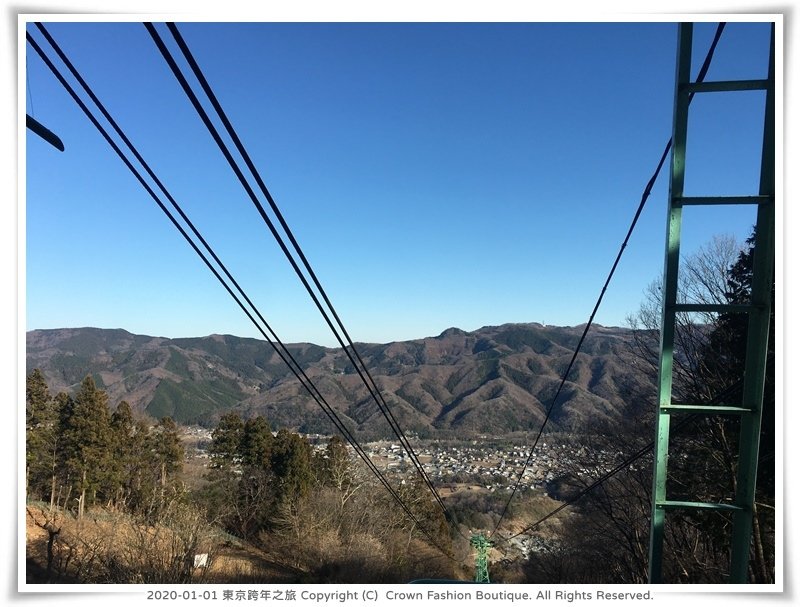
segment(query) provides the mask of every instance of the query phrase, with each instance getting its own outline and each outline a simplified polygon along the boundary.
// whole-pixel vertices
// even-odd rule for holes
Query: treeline
[[[111,412],[106,394],[87,376],[73,396],[62,392],[52,398],[42,373],[36,369],[27,377],[26,410],[26,484],[28,503],[28,522],[48,533],[29,553],[38,553],[39,581],[95,583],[174,583],[198,581],[208,574],[217,582],[268,581],[277,567],[294,582],[403,582],[418,577],[453,577],[452,559],[441,553],[451,546],[447,523],[427,492],[415,481],[398,481],[394,489],[417,521],[412,520],[373,477],[353,462],[347,445],[336,435],[323,447],[314,447],[303,437],[283,427],[274,434],[267,420],[261,416],[245,420],[235,413],[223,415],[212,433],[207,471],[187,485],[181,475],[185,456],[176,425],[168,416],[158,421],[137,417],[124,400]],[[247,575],[214,567],[214,558],[227,545],[256,555]],[[212,563],[198,574],[193,561],[201,553]]]
[[[167,416],[152,425],[143,419],[135,419],[129,403],[122,401],[111,413],[106,393],[98,388],[90,375],[85,378],[74,396],[61,392],[52,398],[42,373],[37,368],[26,379],[26,488],[28,500],[37,500],[49,503],[50,508],[73,512],[81,519],[87,507],[101,505],[106,508],[131,512],[151,512],[161,504],[169,487],[182,467],[184,454],[175,422]]]
[[[304,572],[303,580],[318,582],[400,582],[419,577],[430,577],[432,571],[444,577],[453,577],[452,564],[431,541],[446,549],[451,545],[447,523],[425,489],[415,481],[402,481],[394,488],[423,528],[408,517],[383,487],[361,467],[352,461],[348,447],[339,436],[332,437],[324,448],[313,448],[305,438],[284,428],[273,434],[267,420],[261,416],[245,420],[235,413],[223,415],[212,434],[207,485],[195,492],[194,501],[204,506],[210,518],[229,532],[261,550],[271,558]]]

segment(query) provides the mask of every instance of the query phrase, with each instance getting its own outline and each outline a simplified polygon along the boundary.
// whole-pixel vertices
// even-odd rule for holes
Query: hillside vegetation
[[[263,416],[244,420],[235,413],[224,414],[213,432],[205,465],[186,471],[186,455],[175,424],[168,416],[156,422],[134,415],[124,400],[111,412],[107,396],[88,375],[76,393],[51,395],[41,373],[35,369],[26,380],[26,524],[27,580],[32,583],[154,583],[286,581],[317,582],[404,582],[434,571],[443,578],[455,575],[450,532],[444,517],[418,482],[394,479],[391,494],[353,461],[344,441],[336,435],[317,449],[304,437],[283,427],[275,433]]]
[[[125,398],[135,410],[158,418],[169,416],[179,423],[212,425],[227,411],[236,410],[246,417],[262,414],[277,425],[292,427],[303,432],[331,432],[326,419],[267,342],[227,335],[177,339],[133,335],[123,330],[83,328],[32,331],[27,334],[27,368],[39,368],[54,390],[73,390],[87,374],[115,401]],[[481,433],[500,434],[537,428],[553,397],[583,327],[550,327],[537,324],[511,324],[468,332],[450,328],[437,337],[385,344],[358,344],[358,349],[402,427],[421,436],[468,436]],[[555,428],[575,428],[597,421],[614,421],[642,377],[631,363],[630,332],[623,329],[595,327],[586,341],[561,394],[551,422]],[[389,429],[343,351],[310,344],[293,344],[288,347],[326,398],[362,436],[388,436]]]

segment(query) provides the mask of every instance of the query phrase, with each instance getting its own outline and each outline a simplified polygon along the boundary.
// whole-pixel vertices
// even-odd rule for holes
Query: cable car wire
[[[248,317],[265,339],[270,344],[312,397],[318,403],[330,420],[424,535],[448,558],[456,560],[438,544],[378,469],[321,393],[302,369],[288,349],[279,338],[213,250],[136,149],[59,46],[41,23],[35,23],[67,67],[145,170],[157,185],[236,288],[251,307],[280,347],[274,343],[204,254],[115,142],[31,35],[26,31],[26,39],[57,79],[151,197]]]
[[[524,473],[530,464],[539,440],[550,417],[559,396],[565,384],[599,308],[612,278],[615,273],[625,249],[636,226],[654,185],[660,173],[668,154],[672,147],[672,137],[666,145],[655,170],[645,187],[641,199],[628,230],[607,277],[569,363],[564,373],[558,388],[548,408],[525,463],[516,481],[499,519],[490,535],[494,535],[508,511],[509,506],[521,483]],[[725,22],[719,23],[712,42],[697,77],[696,82],[703,82],[710,66],[717,45],[725,26]]]
[[[201,86],[267,200],[285,232],[344,335],[357,361],[353,358],[316,297],[286,248],[280,243],[295,270],[345,352],[348,356],[377,405],[384,415],[415,466],[448,518],[449,513],[413,449],[394,416],[365,364],[315,273],[269,192],[256,168],[201,70],[175,25],[169,22],[167,25]],[[184,77],[174,70],[177,64],[168,60],[173,71],[200,114],[200,106]],[[276,238],[280,238],[274,229],[265,211],[257,198],[250,196],[256,207]],[[167,47],[158,45],[163,54]],[[152,36],[154,30],[148,29]],[[203,119],[208,127],[209,122]],[[220,140],[215,137],[219,145]]]
[[[252,201],[339,343],[346,354],[393,431],[407,452],[410,459],[448,520],[452,520],[452,516],[438,493],[406,436],[397,422],[349,335],[296,240],[228,119],[174,24],[167,24],[201,85],[214,106],[231,138],[251,171],[312,279],[340,327],[349,345],[349,350],[287,246],[247,181],[238,165],[199,101],[171,53],[152,24],[146,22],[144,25],[184,91]]]
[[[596,479],[577,494],[544,516],[513,535],[504,538],[500,536],[501,540],[508,541],[521,535],[528,533],[555,515],[578,501],[593,490],[652,451],[656,443],[652,439],[650,442],[628,457],[611,469]],[[736,394],[743,386],[743,382],[739,381],[732,385],[709,401],[708,405],[724,403],[731,396]],[[701,414],[694,413],[688,415],[673,427],[674,431],[678,432],[689,425],[689,423],[701,418]]]

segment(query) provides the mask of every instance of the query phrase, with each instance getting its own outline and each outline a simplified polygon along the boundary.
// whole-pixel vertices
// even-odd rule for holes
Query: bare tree
[[[743,246],[733,236],[724,235],[714,237],[710,242],[681,262],[678,289],[678,301],[682,303],[723,304],[727,302],[727,279],[731,268],[736,262]],[[707,366],[704,360],[705,346],[709,332],[717,323],[719,315],[715,313],[692,313],[680,312],[676,316],[673,392],[677,400],[684,400],[702,393],[709,399],[714,395],[709,392]],[[644,292],[644,298],[637,312],[628,316],[627,321],[633,333],[634,357],[635,364],[655,381],[660,357],[660,341],[662,298],[661,288],[662,278],[649,283]]]

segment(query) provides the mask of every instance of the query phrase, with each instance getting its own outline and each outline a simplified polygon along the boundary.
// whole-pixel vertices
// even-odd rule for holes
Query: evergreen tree
[[[113,473],[114,500],[117,505],[135,513],[151,501],[159,477],[160,467],[157,460],[156,449],[149,425],[144,419],[137,419],[128,403],[122,400],[112,415],[111,422],[114,458]]]
[[[162,489],[166,487],[169,479],[182,470],[184,455],[184,449],[179,437],[177,425],[171,417],[163,417],[152,431],[154,448],[159,474],[159,483]]]
[[[133,436],[131,441],[132,447],[131,472],[126,481],[126,502],[130,511],[142,513],[152,506],[154,496],[157,492],[157,486],[159,481],[160,467],[157,460],[156,448],[153,444],[153,435],[150,423],[144,419],[140,418],[134,420]]]
[[[43,373],[36,368],[26,379],[26,489],[29,497],[42,498],[48,496],[53,499],[54,472],[56,467],[56,456],[58,433],[58,416],[55,401],[51,398]]]
[[[65,465],[70,477],[72,485],[78,494],[78,515],[82,517],[88,499],[95,501],[99,492],[106,488],[112,473],[112,463],[111,450],[112,436],[106,392],[98,389],[91,376],[87,376],[82,383],[69,410],[65,411],[64,427],[63,425]]]
[[[244,424],[238,413],[229,413],[222,416],[217,427],[212,433],[212,442],[210,448],[210,452],[213,467],[228,469],[241,460],[242,439],[244,431]]]
[[[237,413],[230,413],[222,416],[217,427],[213,430],[210,451],[212,458],[211,469],[206,477],[208,484],[198,493],[198,497],[204,505],[209,516],[218,521],[229,531],[245,539],[255,536],[267,522],[271,513],[275,495],[274,478],[271,471],[273,437],[267,420],[261,415],[244,423]],[[240,467],[241,475],[230,474],[235,466]]]
[[[283,428],[277,433],[272,451],[271,465],[278,481],[280,497],[293,499],[307,495],[313,479],[311,464],[312,457],[311,448],[308,442],[297,434]]]
[[[243,428],[241,446],[241,461],[243,466],[254,467],[267,470],[270,468],[273,437],[269,424],[263,416],[259,416],[246,421]]]
[[[111,463],[109,474],[109,489],[111,498],[115,504],[122,505],[126,503],[130,493],[131,483],[135,476],[142,453],[141,436],[138,435],[130,405],[125,401],[121,401],[111,417],[111,443],[114,454]]]
[[[69,447],[66,437],[66,430],[74,408],[74,400],[70,395],[64,392],[59,392],[54,399],[57,422],[57,439],[53,464],[53,482],[55,497],[52,501],[55,505],[61,504],[65,507],[69,505],[69,501],[72,489],[72,472],[66,465]]]

